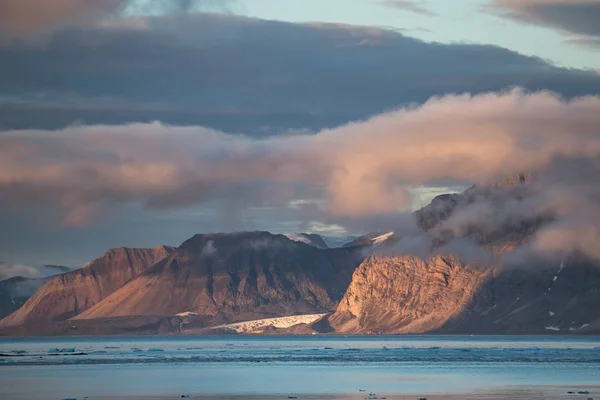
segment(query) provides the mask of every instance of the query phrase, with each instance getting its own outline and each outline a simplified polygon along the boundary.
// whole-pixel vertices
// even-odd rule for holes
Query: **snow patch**
[[[571,327],[570,326],[569,331],[576,331],[584,328],[590,325],[588,324],[584,324],[578,328],[575,328]]]
[[[558,278],[558,276],[554,276],[553,281],[556,281]]]
[[[297,233],[288,233],[283,235],[285,236],[289,239],[296,242],[301,242],[307,244],[312,245],[312,241],[306,237],[301,234]]]
[[[549,315],[552,316],[556,315],[555,314],[554,312],[550,311],[549,310]]]
[[[176,314],[177,317],[184,317],[195,316],[199,316],[200,314],[188,311],[189,312],[184,312]]]
[[[230,324],[220,325],[212,328],[213,330],[220,329],[233,331],[237,333],[249,333],[259,331],[267,327],[284,328],[288,328],[300,324],[308,324],[316,321],[326,315],[325,313],[322,314],[316,314],[298,315],[274,318],[262,319],[242,322]]]
[[[395,232],[389,232],[387,233],[372,239],[372,244],[378,244],[382,243],[391,237],[394,233]]]
[[[544,328],[547,330],[556,331],[560,331],[560,328],[555,326],[548,326]]]

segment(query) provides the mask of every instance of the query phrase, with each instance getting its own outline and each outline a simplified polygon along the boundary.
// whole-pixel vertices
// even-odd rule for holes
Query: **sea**
[[[524,399],[565,398],[600,399],[600,337],[518,336],[275,336],[238,336],[94,337],[0,338],[0,399],[166,399],[185,398],[220,399],[294,399],[352,399],[489,398]]]

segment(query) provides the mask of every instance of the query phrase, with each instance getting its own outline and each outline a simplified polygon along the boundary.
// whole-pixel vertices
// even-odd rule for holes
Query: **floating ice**
[[[51,348],[47,351],[50,353],[72,353],[76,351],[76,348],[72,347],[74,348]]]

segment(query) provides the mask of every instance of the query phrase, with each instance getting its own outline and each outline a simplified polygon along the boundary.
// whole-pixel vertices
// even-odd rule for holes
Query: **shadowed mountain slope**
[[[363,259],[363,248],[319,249],[308,244],[291,240],[283,235],[273,235],[267,232],[244,232],[242,233],[197,235],[185,242],[170,255],[90,309],[78,315],[75,319],[103,318],[130,315],[173,315],[184,312],[190,312],[206,316],[218,316],[224,320],[230,321],[305,313],[333,311],[349,284],[353,272]]]
[[[173,248],[163,246],[150,249],[137,249],[125,248],[111,249],[101,257],[93,261],[82,269],[63,274],[52,279],[39,289],[23,306],[0,322],[0,327],[65,320],[76,315],[94,305],[119,288],[128,281],[169,254]]]

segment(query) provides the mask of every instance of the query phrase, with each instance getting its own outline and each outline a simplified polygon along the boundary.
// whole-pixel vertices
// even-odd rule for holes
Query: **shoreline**
[[[516,386],[496,390],[459,393],[428,393],[425,389],[421,394],[407,393],[381,393],[371,392],[367,390],[354,393],[317,393],[309,394],[287,393],[265,394],[256,393],[236,394],[204,394],[182,393],[170,395],[118,396],[120,395],[111,396],[89,397],[88,400],[171,400],[184,398],[192,400],[278,400],[285,399],[308,400],[414,400],[422,399],[433,400],[525,400],[539,399],[548,400],[579,399],[593,399],[600,394],[600,386],[580,386],[576,387],[560,386]]]

